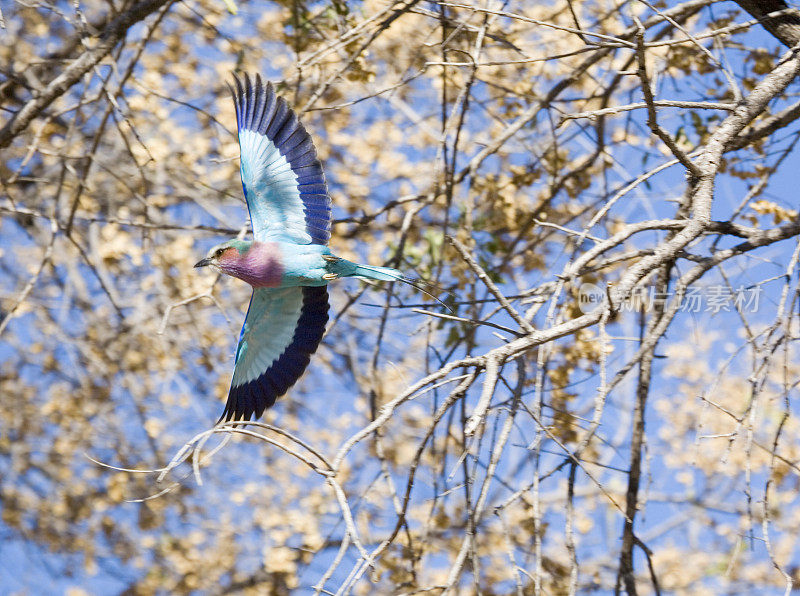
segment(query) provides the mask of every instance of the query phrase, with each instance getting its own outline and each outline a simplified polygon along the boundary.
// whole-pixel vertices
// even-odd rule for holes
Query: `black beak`
[[[211,264],[212,260],[209,258],[204,258],[194,265],[194,268],[198,268],[206,266]]]

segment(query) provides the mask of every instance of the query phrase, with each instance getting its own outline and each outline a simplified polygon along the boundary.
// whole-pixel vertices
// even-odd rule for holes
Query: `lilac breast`
[[[244,255],[234,252],[234,258],[226,259],[224,265],[230,274],[245,281],[254,287],[280,287],[284,269],[278,244],[273,242],[254,242],[250,248]]]

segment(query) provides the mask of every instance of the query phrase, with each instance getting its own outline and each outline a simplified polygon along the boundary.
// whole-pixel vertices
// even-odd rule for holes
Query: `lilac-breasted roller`
[[[263,84],[258,74],[253,81],[245,74],[243,83],[235,76],[234,98],[240,149],[240,173],[253,231],[253,241],[233,239],[216,246],[194,267],[211,266],[221,272],[244,280],[254,288],[236,350],[233,376],[226,405],[220,420],[257,418],[294,384],[304,371],[323,336],[328,317],[327,283],[342,276],[410,282],[396,269],[359,265],[335,256],[326,245],[330,235],[331,204],[323,171],[310,136],[283,98],[277,96],[271,83]]]

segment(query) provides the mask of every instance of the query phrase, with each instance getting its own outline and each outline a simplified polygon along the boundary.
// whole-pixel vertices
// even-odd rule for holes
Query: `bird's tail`
[[[356,265],[356,270],[350,275],[366,279],[385,281],[396,281],[404,283],[414,288],[418,291],[428,296],[449,310],[452,310],[435,295],[423,286],[427,286],[434,291],[441,291],[430,284],[421,280],[411,279],[405,276],[398,270],[393,268],[364,265]]]
[[[352,276],[375,280],[386,281],[405,281],[405,278],[399,270],[393,268],[363,265],[357,265]]]

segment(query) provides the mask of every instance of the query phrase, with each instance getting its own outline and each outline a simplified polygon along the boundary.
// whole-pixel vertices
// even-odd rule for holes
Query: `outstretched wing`
[[[256,419],[295,383],[309,364],[311,354],[315,352],[322,338],[328,318],[328,296],[326,287],[260,288],[254,289],[237,348],[233,377],[225,409],[220,420],[249,420],[255,414]]]
[[[301,244],[326,244],[330,236],[330,203],[323,171],[310,136],[283,98],[277,96],[271,82],[263,85],[260,76],[256,75],[254,83],[246,73],[243,84],[236,76],[234,94],[241,159],[241,177],[255,239],[259,241],[272,240],[286,240]]]

